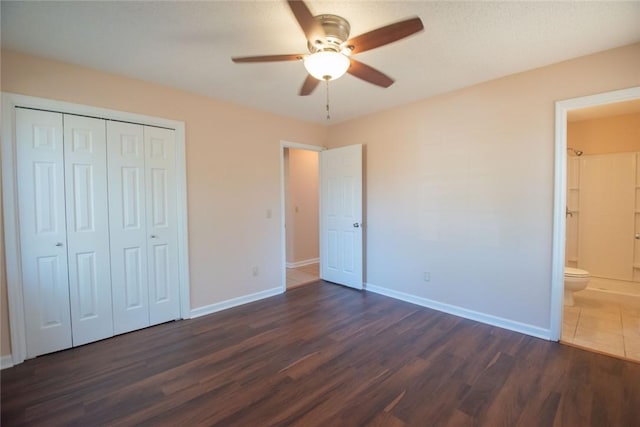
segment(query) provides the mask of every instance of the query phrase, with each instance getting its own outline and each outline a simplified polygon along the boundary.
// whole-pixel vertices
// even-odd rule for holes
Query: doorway
[[[634,325],[640,324],[640,271],[636,272],[640,265],[634,261],[640,258],[640,244],[634,242],[634,228],[640,227],[640,182],[636,178],[636,159],[640,150],[621,140],[620,134],[613,138],[609,136],[606,143],[596,142],[596,133],[609,129],[614,133],[624,121],[635,120],[640,113],[640,87],[556,102],[556,157],[551,328],[552,339],[594,351],[633,360],[640,360],[640,335]],[[611,233],[593,228],[606,221],[606,215],[618,215],[615,224],[619,225],[622,217],[627,219],[632,230],[623,234],[624,241],[616,245],[622,247],[629,246],[626,252],[612,257],[612,249],[603,256],[601,248],[612,244],[593,244],[596,238],[611,239]],[[612,194],[622,179],[629,182],[631,202],[619,204],[624,208],[631,203],[631,208],[619,213],[600,212],[603,204],[610,207],[616,204],[604,202],[603,197],[621,198]],[[586,289],[572,292],[573,299],[566,296],[564,280],[565,266],[588,271],[590,278]],[[620,162],[634,170],[622,175]],[[603,186],[610,181],[611,190],[605,191]],[[613,121],[620,123],[612,128]]]
[[[283,218],[284,268],[284,289],[286,290],[317,281],[320,277],[319,209],[319,153],[323,147],[312,146],[287,142],[283,142],[281,146]]]
[[[319,260],[320,278],[330,282],[360,290],[364,288],[363,278],[364,264],[363,251],[364,233],[362,172],[363,168],[363,144],[353,144],[331,149],[308,145],[286,142],[282,141],[281,146],[281,226],[282,291],[287,291],[286,278],[287,257],[285,205],[285,149],[300,149],[320,152],[318,169],[319,205]]]

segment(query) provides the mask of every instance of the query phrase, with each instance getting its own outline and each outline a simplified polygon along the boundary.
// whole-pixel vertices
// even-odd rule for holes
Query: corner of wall
[[[6,369],[14,366],[13,361],[12,355],[10,354],[8,355],[2,355],[0,358],[0,370]]]

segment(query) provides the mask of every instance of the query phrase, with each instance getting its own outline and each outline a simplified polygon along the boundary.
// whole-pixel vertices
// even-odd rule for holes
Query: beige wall
[[[544,329],[549,328],[554,144],[554,101],[640,85],[640,43],[484,83],[326,129],[165,87],[61,63],[8,52],[2,56],[2,90],[186,121],[191,293],[193,308],[274,287],[281,283],[279,213],[279,140],[320,145],[326,141],[333,147],[357,143],[365,144],[366,162],[367,259],[366,282],[415,296]],[[252,279],[250,266],[259,265],[261,275]],[[430,283],[422,280],[424,270],[431,273]],[[273,219],[265,219],[266,209],[273,209]]]
[[[510,76],[420,101],[410,105],[330,127],[327,145],[334,147],[357,143],[365,144],[367,159],[367,209],[366,282],[380,287],[547,330],[550,326],[552,222],[554,181],[554,114],[556,101],[640,85],[640,43]],[[425,270],[432,274],[429,283],[422,280]]]
[[[575,149],[583,151],[585,155],[594,154],[600,154],[626,152],[636,152],[640,151],[640,113],[634,113],[596,119],[569,122],[567,128],[567,145]]]
[[[280,141],[285,140],[322,146],[327,132],[324,127],[246,108],[190,93],[146,82],[13,52],[2,51],[2,91],[11,92],[184,121],[186,125],[186,146],[191,296],[191,307],[195,308],[280,286],[283,281],[280,255],[282,250],[280,223]],[[7,315],[2,311],[2,354],[7,354],[9,349],[6,331]],[[259,266],[259,276],[251,277],[251,266]],[[266,212],[270,208],[273,216],[268,220]]]
[[[289,182],[290,168],[290,148],[283,148],[283,155],[284,190],[285,194],[285,235],[286,245],[285,261],[289,263],[293,256],[294,241],[293,240],[294,234],[290,229],[293,219],[292,210],[291,194]]]
[[[293,263],[317,259],[319,255],[319,195],[318,172],[319,159],[318,152],[296,149],[288,149],[288,171],[287,188],[288,192],[287,209],[287,263]]]

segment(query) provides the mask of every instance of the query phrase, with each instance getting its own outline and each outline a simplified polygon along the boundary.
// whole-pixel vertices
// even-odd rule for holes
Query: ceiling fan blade
[[[302,96],[306,96],[311,94],[319,84],[320,82],[319,80],[310,75],[308,75],[301,88],[300,91],[299,95]]]
[[[390,86],[394,83],[394,80],[389,77],[376,69],[365,64],[361,62],[351,59],[351,65],[347,72],[352,75],[375,85],[386,88]]]
[[[353,46],[352,54],[358,53],[373,49],[399,40],[420,31],[424,29],[423,24],[419,17],[409,19],[382,27],[352,38],[344,43],[347,46]]]
[[[265,62],[288,61],[298,60],[302,60],[304,56],[303,54],[292,54],[288,55],[271,55],[261,56],[241,57],[237,57],[231,58],[234,63],[246,63]]]
[[[319,22],[315,20],[313,15],[303,0],[288,0],[289,6],[306,37],[308,41],[315,45],[315,40],[321,39],[325,34],[323,27]]]

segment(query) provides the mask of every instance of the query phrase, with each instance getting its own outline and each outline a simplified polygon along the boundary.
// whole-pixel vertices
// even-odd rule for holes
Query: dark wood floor
[[[268,299],[201,318],[170,323],[27,361],[1,373],[2,425],[91,425],[342,426],[633,426],[640,426],[640,365],[511,332],[376,295],[319,282]]]

